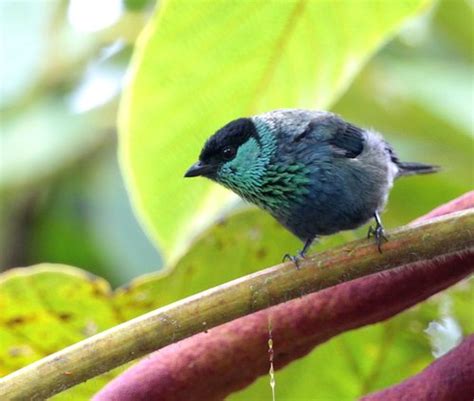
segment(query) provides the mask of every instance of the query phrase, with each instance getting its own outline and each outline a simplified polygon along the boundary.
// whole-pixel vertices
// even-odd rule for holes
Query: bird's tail
[[[423,174],[428,174],[437,172],[440,170],[440,166],[426,164],[414,162],[397,162],[397,166],[399,169],[398,176],[403,176]]]

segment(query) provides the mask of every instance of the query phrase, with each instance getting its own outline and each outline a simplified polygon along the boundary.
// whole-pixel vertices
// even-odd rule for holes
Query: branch
[[[379,254],[372,241],[360,240],[332,250],[309,257],[302,264],[298,271],[292,263],[281,264],[241,278],[160,308],[91,337],[12,373],[0,380],[0,390],[6,399],[18,400],[48,397],[139,357],[207,329],[212,328],[237,318],[298,297],[354,279],[414,262],[450,255],[465,250],[474,245],[474,210],[468,210],[412,226],[402,228],[390,233],[390,241],[384,245],[384,252]]]

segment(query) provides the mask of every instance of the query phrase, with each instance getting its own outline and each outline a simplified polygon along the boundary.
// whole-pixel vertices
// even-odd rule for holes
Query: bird
[[[366,237],[374,237],[379,253],[383,242],[387,240],[380,215],[386,205],[389,193],[395,180],[401,177],[438,172],[439,166],[415,162],[402,162],[392,147],[377,131],[358,127],[332,112],[300,109],[280,109],[249,117],[235,119],[216,131],[205,143],[196,162],[185,173],[185,177],[205,177],[233,191],[242,198],[266,211],[304,243],[303,248],[295,255],[285,254],[283,260],[291,259],[297,267],[315,240],[322,236],[334,234],[340,231],[355,229],[374,219],[376,227],[370,226]]]

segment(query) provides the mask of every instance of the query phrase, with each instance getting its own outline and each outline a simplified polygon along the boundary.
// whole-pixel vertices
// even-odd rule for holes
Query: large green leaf
[[[405,19],[419,12],[429,4],[428,0],[364,2],[356,1],[242,1],[238,2],[169,0],[162,3],[139,41],[132,65],[131,80],[122,101],[120,120],[120,140],[122,167],[138,215],[169,261],[173,262],[185,251],[190,239],[196,235],[220,213],[231,197],[230,193],[202,180],[187,182],[182,178],[185,170],[196,159],[205,138],[222,125],[233,118],[276,108],[291,107],[326,108],[343,92],[369,56],[396,31]]]

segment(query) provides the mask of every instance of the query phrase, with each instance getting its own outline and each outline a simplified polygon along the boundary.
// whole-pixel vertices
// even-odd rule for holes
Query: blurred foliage
[[[153,2],[149,1],[128,9],[118,1],[110,1],[94,6],[94,13],[90,14],[91,3],[61,0],[20,2],[7,0],[0,3],[0,18],[1,34],[0,59],[9,61],[0,63],[1,88],[0,107],[1,128],[0,139],[0,195],[1,199],[0,228],[0,268],[27,265],[43,261],[73,264],[104,276],[115,285],[123,283],[140,274],[156,270],[161,264],[161,259],[139,227],[133,215],[118,170],[115,154],[117,101],[136,37],[147,19]],[[116,15],[116,20],[110,20],[110,15]]]
[[[112,295],[107,283],[66,267],[46,267],[3,275],[0,279],[0,344],[0,375],[93,333],[141,313],[279,261],[283,253],[299,248],[298,242],[262,212],[248,208],[223,218],[235,205],[235,197],[202,180],[187,184],[181,178],[186,166],[194,161],[205,137],[231,118],[275,107],[330,107],[350,121],[382,131],[404,159],[442,164],[444,172],[431,176],[404,179],[395,184],[384,219],[388,227],[400,225],[473,187],[474,88],[473,70],[474,8],[469,0],[444,0],[411,21],[354,76],[385,34],[392,34],[405,8],[384,21],[381,9],[399,4],[386,0],[369,16],[366,9],[332,9],[329,2],[319,2],[325,11],[315,25],[307,15],[291,34],[290,43],[261,97],[254,96],[258,88],[258,63],[273,58],[270,44],[287,34],[291,10],[261,8],[249,14],[251,2],[225,17],[203,22],[206,9],[196,6],[184,17],[172,6],[180,2],[166,1],[163,17],[155,17],[145,31],[132,68],[134,78],[123,104],[121,126],[133,127],[134,153],[125,169],[135,197],[160,243],[170,256],[175,252],[175,269],[142,277]],[[137,35],[152,11],[153,1],[133,0],[106,2],[115,5],[115,20],[92,28],[71,11],[82,4],[90,18],[87,2],[73,1],[0,1],[1,56],[1,73],[0,125],[0,265],[2,269],[44,262],[66,263],[87,269],[116,285],[161,267],[161,258],[146,238],[133,215],[115,158],[117,101]],[[450,315],[466,333],[474,331],[472,315],[473,281],[460,285],[387,322],[349,332],[333,340],[276,374],[278,400],[315,399],[315,388],[320,400],[349,400],[358,395],[391,384],[423,369],[432,359],[429,341],[423,331],[432,320]],[[86,399],[114,374],[110,373],[59,395],[58,399]],[[269,399],[269,378],[264,378],[230,399]],[[365,233],[365,229],[324,238],[316,249],[330,247]],[[264,42],[265,23],[277,27]],[[207,84],[202,89],[190,74],[198,74]],[[399,2],[412,11],[415,2]],[[352,38],[355,44],[352,48],[341,45]],[[220,224],[209,226],[217,218]]]

